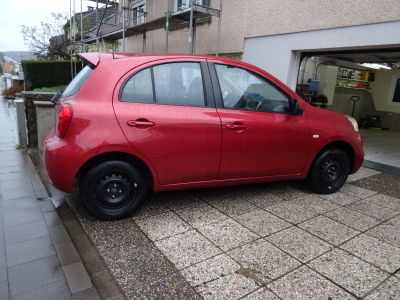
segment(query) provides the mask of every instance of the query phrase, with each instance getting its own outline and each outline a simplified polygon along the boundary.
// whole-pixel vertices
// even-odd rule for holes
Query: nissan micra
[[[346,181],[349,174],[357,172],[363,161],[362,141],[355,119],[336,112],[310,106],[288,87],[266,72],[256,67],[239,61],[217,57],[190,55],[107,53],[85,53],[79,55],[86,65],[57,99],[55,127],[47,136],[44,146],[45,163],[48,174],[56,188],[71,194],[74,186],[78,186],[82,201],[91,213],[101,219],[116,219],[126,217],[140,207],[147,192],[302,179],[307,179],[312,188],[318,193],[328,194],[338,191]]]

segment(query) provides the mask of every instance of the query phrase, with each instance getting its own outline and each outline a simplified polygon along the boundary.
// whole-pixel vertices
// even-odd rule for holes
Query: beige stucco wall
[[[264,36],[323,29],[387,22],[400,20],[400,0],[332,0],[328,1],[314,0],[304,0],[300,1],[290,0],[223,0],[223,8],[220,47],[220,53],[232,53],[243,52],[244,39],[248,37]],[[196,54],[215,54],[218,23],[218,18],[213,17],[211,24],[198,26],[197,33]],[[187,53],[189,32],[184,29],[173,31],[169,37],[169,53]],[[159,53],[165,51],[165,30],[159,30],[147,33],[147,52]],[[148,20],[165,15],[168,0],[147,0],[146,4]],[[126,40],[126,52],[142,52],[143,47],[142,36],[133,37]],[[219,8],[219,0],[211,0],[212,7]]]

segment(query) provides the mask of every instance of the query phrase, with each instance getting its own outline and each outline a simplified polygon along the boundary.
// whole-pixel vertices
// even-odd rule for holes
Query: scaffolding
[[[125,52],[125,39],[132,36],[143,35],[143,53],[146,53],[146,33],[152,31],[160,29],[165,29],[166,34],[165,47],[165,53],[168,53],[169,34],[172,29],[184,28],[189,27],[188,50],[188,54],[195,54],[196,44],[196,33],[197,25],[201,24],[214,17],[218,17],[218,29],[216,47],[216,56],[219,56],[219,46],[221,25],[222,5],[223,0],[219,0],[220,4],[219,10],[210,7],[210,0],[187,0],[188,4],[171,11],[171,4],[173,0],[167,0],[167,8],[164,16],[148,21],[147,20],[147,11],[139,10],[133,6],[143,0],[86,0],[97,3],[91,11],[82,12],[82,0],[80,0],[80,6],[81,10],[79,16],[80,24],[76,24],[75,0],[70,0],[70,33],[69,35],[71,51],[71,71],[72,79],[76,73],[76,52],[84,52],[84,44],[96,44],[96,51],[106,51],[106,43],[112,43],[112,52],[116,51],[117,41],[122,40],[122,52]],[[98,4],[102,4],[101,8]]]

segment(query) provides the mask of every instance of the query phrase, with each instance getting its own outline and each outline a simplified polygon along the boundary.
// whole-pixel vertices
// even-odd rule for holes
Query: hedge
[[[70,83],[71,79],[71,61],[43,61],[23,60],[21,62],[24,72],[25,80],[30,82],[32,89],[38,88],[59,86],[60,85],[66,85]],[[82,68],[82,62],[77,60],[76,65],[76,72],[78,73]]]

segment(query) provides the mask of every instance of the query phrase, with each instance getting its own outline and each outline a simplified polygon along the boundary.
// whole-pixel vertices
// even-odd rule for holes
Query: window
[[[128,79],[123,86],[120,96],[120,100],[124,102],[149,103],[189,106],[205,106],[205,101],[203,84],[200,63],[169,63],[167,64],[158,65],[140,71]],[[153,71],[155,98],[153,95],[153,88],[152,73]]]
[[[137,73],[133,76],[129,78],[127,82],[124,84],[120,99],[121,101],[126,102],[148,103],[152,103],[154,102],[152,82],[150,67]]]
[[[190,0],[175,0],[175,4],[176,10],[178,10],[185,9],[190,7]],[[193,3],[200,5],[206,6],[210,6],[210,0],[193,0]]]
[[[223,102],[225,108],[230,109],[248,110],[257,111],[283,113],[289,113],[289,96],[265,79],[260,76],[241,68],[225,65],[215,65],[220,85]]]
[[[145,1],[143,0],[141,1],[131,1],[130,6],[129,12],[130,12],[129,22],[129,26],[135,26],[141,24],[145,22],[145,16],[146,8]]]
[[[156,103],[159,104],[180,105],[191,106],[205,106],[204,90],[200,65],[199,63],[170,63],[168,64],[158,65],[153,67],[154,80],[156,97]]]
[[[94,68],[95,67],[91,65],[87,65],[79,72],[63,92],[62,97],[68,97],[73,95],[77,93],[93,72]]]
[[[395,77],[394,81],[393,94],[391,98],[392,103],[400,104],[400,77]]]

